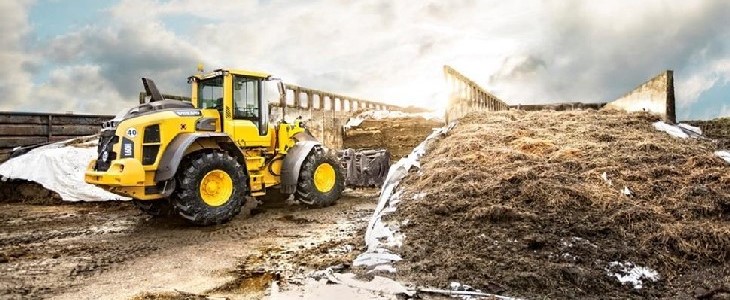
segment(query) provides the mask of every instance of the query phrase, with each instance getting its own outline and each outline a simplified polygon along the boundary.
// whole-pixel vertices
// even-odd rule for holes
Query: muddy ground
[[[259,206],[250,217],[239,216],[227,224],[213,227],[193,227],[174,219],[156,219],[143,214],[127,202],[85,203],[59,203],[31,204],[7,198],[0,203],[0,299],[34,299],[43,298],[68,299],[193,299],[200,294],[238,299],[260,299],[274,280],[281,291],[299,285],[309,271],[330,266],[346,270],[361,246],[361,233],[376,204],[377,190],[348,192],[334,207],[315,210],[284,204]]]

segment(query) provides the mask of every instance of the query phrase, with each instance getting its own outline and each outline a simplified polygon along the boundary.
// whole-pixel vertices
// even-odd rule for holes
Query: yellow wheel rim
[[[324,193],[328,192],[333,189],[336,181],[336,174],[333,166],[328,163],[323,163],[318,166],[315,170],[313,177],[315,186],[318,191]]]
[[[200,195],[204,202],[210,206],[220,206],[226,203],[232,195],[233,189],[233,182],[230,176],[225,171],[219,170],[213,170],[206,174],[201,181],[200,186]]]

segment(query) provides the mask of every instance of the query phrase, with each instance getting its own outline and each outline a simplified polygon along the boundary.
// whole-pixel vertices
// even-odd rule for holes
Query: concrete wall
[[[673,76],[673,71],[667,70],[657,76],[642,84],[638,87],[625,95],[607,104],[606,107],[620,109],[630,112],[643,111],[647,111],[660,116],[666,121],[672,123],[676,122],[675,103]]]
[[[541,111],[545,110],[558,111],[567,111],[578,110],[593,109],[598,110],[605,106],[608,103],[593,103],[571,102],[563,102],[565,103],[542,104],[518,105],[511,105],[510,108],[513,109],[528,111]]]
[[[343,144],[343,132],[342,128],[349,118],[361,111],[366,109],[383,110],[402,110],[401,107],[368,100],[359,99],[303,87],[286,84],[286,99],[281,103],[272,103],[270,122],[276,122],[282,119],[282,108],[286,106],[284,120],[291,122],[299,116],[304,120],[310,132],[328,148],[341,149]]]
[[[462,117],[472,111],[490,111],[509,110],[509,106],[504,102],[468,78],[449,66],[444,66],[444,72],[449,90],[449,96],[445,118],[447,123]]]
[[[312,135],[322,142],[326,147],[334,149],[342,149],[343,137],[342,127],[353,114],[352,112],[331,111],[310,109],[286,107],[286,115],[284,119],[288,122],[293,122],[297,117],[301,116],[304,121],[306,126]],[[277,122],[282,120],[282,109],[279,105],[272,108],[270,122]]]

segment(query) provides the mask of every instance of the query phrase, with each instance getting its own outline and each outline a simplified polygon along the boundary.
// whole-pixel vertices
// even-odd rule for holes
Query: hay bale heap
[[[397,212],[388,216],[389,220],[402,222],[405,239],[402,248],[396,251],[405,259],[396,265],[399,279],[437,287],[448,287],[453,280],[488,292],[530,298],[619,298],[727,296],[730,280],[730,177],[727,164],[712,154],[716,145],[707,140],[677,139],[652,128],[655,116],[591,110],[564,112],[507,112],[473,113],[462,119],[452,132],[428,149],[419,172],[411,172],[400,185],[402,199]],[[660,278],[655,282],[645,279],[641,287],[621,283],[613,274],[629,266],[641,266],[657,271]]]

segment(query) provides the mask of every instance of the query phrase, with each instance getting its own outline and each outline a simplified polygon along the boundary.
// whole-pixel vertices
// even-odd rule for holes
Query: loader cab
[[[240,148],[263,147],[272,148],[273,144],[275,131],[270,121],[269,110],[271,103],[279,102],[283,96],[283,85],[281,81],[272,77],[268,74],[256,72],[231,70],[216,70],[215,72],[193,76],[189,80],[192,86],[192,102],[197,108],[215,110],[219,112],[222,128],[235,142]]]

